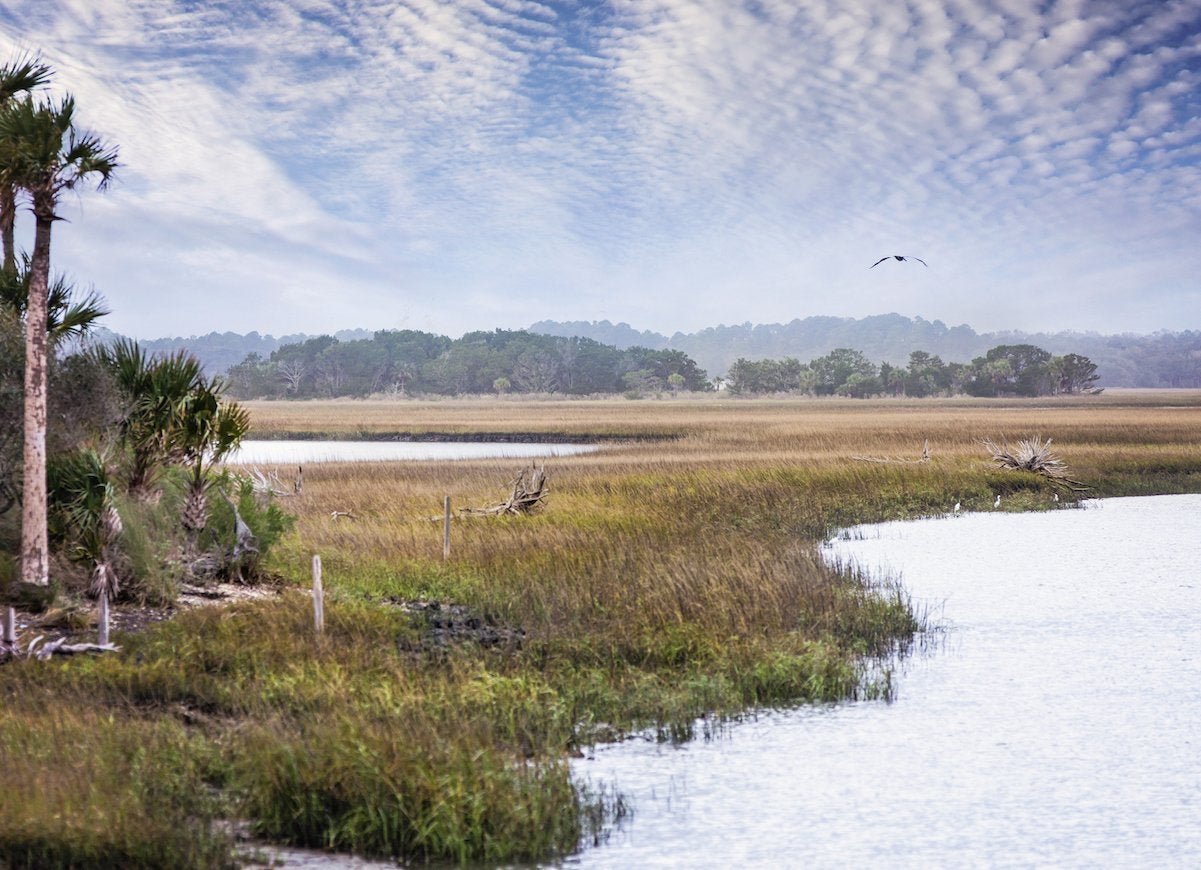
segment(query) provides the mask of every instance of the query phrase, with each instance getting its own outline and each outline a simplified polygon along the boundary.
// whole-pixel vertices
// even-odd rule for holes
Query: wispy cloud
[[[66,265],[109,295],[114,326],[146,335],[224,328],[281,332],[405,324],[447,331],[522,325],[543,317],[620,319],[663,330],[821,314],[861,315],[891,310],[990,328],[1157,329],[1201,326],[1197,239],[1201,224],[1201,0],[1162,2],[923,0],[900,4],[814,0],[622,0],[585,4],[530,0],[265,0],[225,3],[12,0],[0,3],[0,51],[40,50],[81,103],[87,122],[122,146],[122,183],[103,197],[80,200],[86,212],[59,235]],[[866,269],[880,255],[897,252],[923,256],[930,270]]]

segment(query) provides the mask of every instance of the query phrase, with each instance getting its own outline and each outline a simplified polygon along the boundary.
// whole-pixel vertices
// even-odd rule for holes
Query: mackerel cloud
[[[1201,245],[1200,2],[704,2],[541,3],[522,0],[200,3],[31,0],[0,3],[0,52],[40,52],[79,101],[85,123],[121,146],[120,184],[104,195],[82,194],[56,244],[62,265],[109,297],[114,328],[147,336],[218,329],[316,332],[352,326],[429,328],[454,334],[551,318],[623,320],[660,331],[828,314],[855,316],[892,311],[994,328],[1134,330],[1201,327]],[[876,270],[867,265],[892,252],[921,256],[932,268]]]

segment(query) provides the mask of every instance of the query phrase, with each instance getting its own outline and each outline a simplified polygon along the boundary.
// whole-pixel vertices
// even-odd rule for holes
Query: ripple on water
[[[897,700],[808,707],[750,718],[714,740],[673,747],[637,741],[597,748],[592,759],[575,763],[577,778],[614,786],[633,802],[634,818],[600,847],[589,849],[569,863],[589,867],[668,866],[1068,866],[1072,867],[1201,866],[1201,617],[1201,495],[1112,499],[1041,514],[982,513],[858,528],[822,548],[828,557],[901,578],[917,603],[942,616],[944,641],[906,660],[895,682]]]

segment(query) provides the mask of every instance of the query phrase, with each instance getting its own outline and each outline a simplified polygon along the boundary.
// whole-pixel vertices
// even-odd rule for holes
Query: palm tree
[[[0,68],[0,107],[5,107],[20,94],[27,94],[49,82],[52,70],[36,58],[27,57],[15,60]],[[14,235],[16,207],[16,188],[2,154],[4,147],[0,144],[0,234],[3,250],[3,271],[11,275],[16,273],[17,269]]]
[[[28,97],[11,102],[0,111],[0,154],[13,187],[28,194],[36,223],[25,318],[25,396],[21,563],[24,583],[49,585],[46,474],[47,343],[51,234],[60,196],[94,177],[100,190],[107,186],[117,165],[117,151],[93,135],[79,132],[74,125],[74,99],[67,95],[60,103]]]
[[[181,520],[191,546],[195,548],[200,532],[208,526],[209,516],[207,498],[211,468],[238,447],[249,428],[249,414],[235,402],[223,401],[224,383],[217,377],[191,392],[183,406],[179,419],[171,438],[174,447],[188,471],[188,494],[184,503]]]
[[[108,366],[127,401],[127,413],[121,424],[121,440],[128,453],[128,484],[131,492],[146,497],[158,474],[169,465],[182,465],[188,470],[188,492],[180,520],[193,545],[209,520],[207,498],[211,468],[239,445],[249,426],[249,414],[236,403],[223,400],[226,384],[219,376],[207,380],[197,359],[183,351],[157,358],[148,358],[135,341],[122,339],[96,352]]]
[[[93,290],[89,290],[80,297],[75,287],[60,273],[51,281],[47,294],[47,317],[48,337],[52,347],[62,341],[80,338],[89,333],[99,319],[109,313],[101,296]],[[29,256],[23,255],[23,263],[15,271],[0,270],[0,307],[6,308],[23,321],[28,304],[30,280],[32,276]]]
[[[183,460],[174,435],[187,408],[190,396],[204,386],[203,371],[197,359],[184,351],[157,358],[147,356],[136,341],[120,339],[109,346],[98,348],[97,354],[110,370],[127,403],[127,412],[120,425],[121,442],[128,450],[128,489],[140,497],[147,496],[159,472],[167,466]]]

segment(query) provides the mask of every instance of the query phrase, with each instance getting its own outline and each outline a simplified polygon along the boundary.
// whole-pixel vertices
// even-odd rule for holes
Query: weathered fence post
[[[11,649],[16,642],[15,617],[15,609],[10,606],[4,609],[3,624],[3,635],[2,639],[5,646]]]
[[[449,559],[451,540],[451,497],[447,494],[444,499],[444,526],[443,549],[443,560]]]
[[[312,562],[313,588],[313,601],[315,626],[316,634],[321,635],[324,629],[324,607],[322,577],[321,560],[320,555],[314,555]]]
[[[108,645],[110,641],[110,608],[108,592],[107,589],[102,591],[99,597],[99,611],[98,642],[100,646]]]

